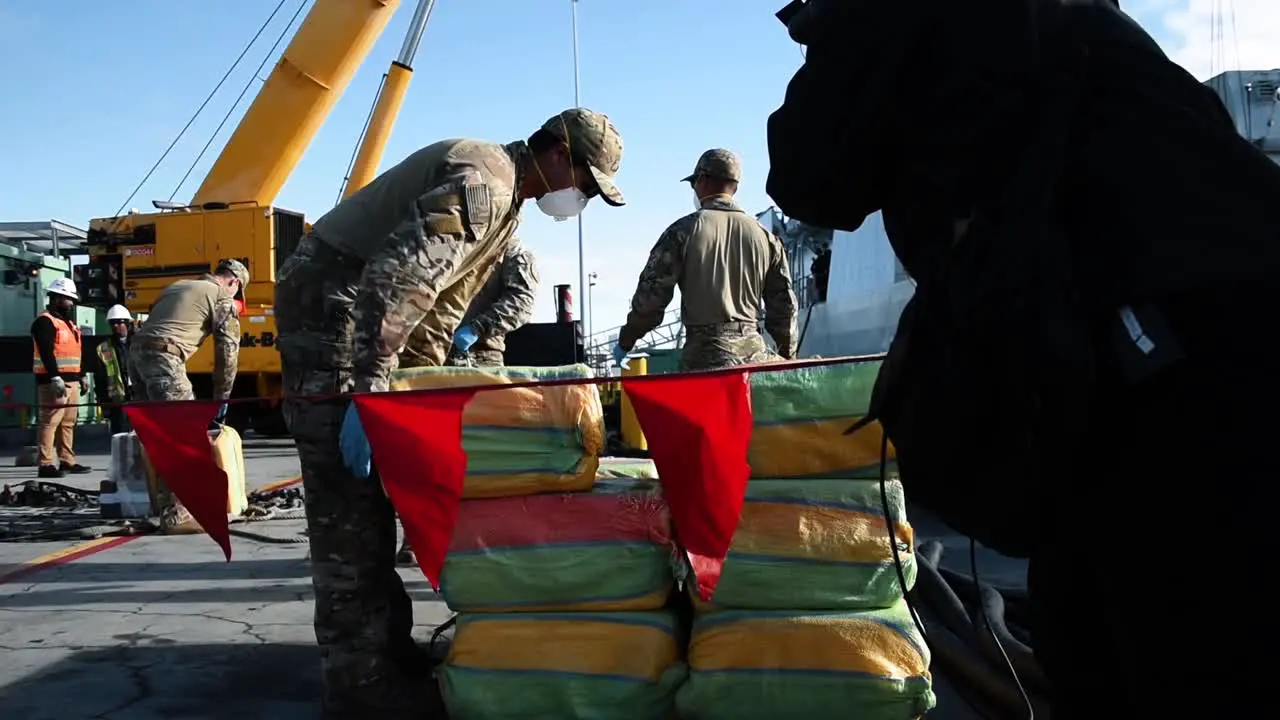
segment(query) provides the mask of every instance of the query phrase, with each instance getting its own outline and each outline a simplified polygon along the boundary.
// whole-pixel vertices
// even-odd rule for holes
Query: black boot
[[[396,564],[402,566],[417,566],[416,556],[406,537],[396,556]]]
[[[92,472],[92,468],[78,463],[73,463],[69,464],[64,462],[59,465],[60,472],[67,474],[86,474]]]
[[[58,467],[51,465],[41,465],[38,470],[38,478],[43,479],[60,479],[64,477],[65,473]]]

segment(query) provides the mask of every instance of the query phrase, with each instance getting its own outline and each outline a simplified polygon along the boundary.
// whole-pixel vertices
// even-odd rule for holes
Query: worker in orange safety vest
[[[75,307],[79,297],[75,284],[67,278],[57,278],[45,289],[48,300],[46,310],[36,318],[31,327],[33,343],[33,371],[36,378],[38,411],[37,431],[38,477],[44,479],[62,478],[67,474],[82,474],[90,472],[91,468],[77,463],[73,448],[73,435],[78,416],[78,404],[81,396],[87,392],[87,384],[82,374],[82,335],[75,318]]]

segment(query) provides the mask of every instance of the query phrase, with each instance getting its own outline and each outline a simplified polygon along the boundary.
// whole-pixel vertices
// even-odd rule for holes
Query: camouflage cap
[[[215,272],[230,272],[239,282],[242,289],[250,283],[250,276],[247,267],[239,260],[227,258],[219,261]]]
[[[551,117],[543,124],[542,129],[564,141],[574,157],[588,165],[606,203],[615,207],[625,205],[625,199],[613,180],[619,169],[623,151],[622,139],[613,123],[604,115],[585,108],[571,108]]]
[[[720,179],[737,182],[741,180],[741,164],[737,156],[727,149],[717,148],[705,151],[699,158],[692,174],[684,178],[680,182],[691,182],[699,175],[706,175]]]

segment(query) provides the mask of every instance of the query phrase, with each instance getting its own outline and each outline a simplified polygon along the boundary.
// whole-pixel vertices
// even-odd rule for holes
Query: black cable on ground
[[[943,575],[939,566],[943,548],[940,542],[930,541],[920,544],[915,550],[918,571],[915,591],[908,592],[895,530],[895,521],[887,492],[888,436],[882,432],[879,485],[894,564],[903,596],[914,623],[931,655],[935,655],[950,672],[964,680],[950,684],[975,713],[984,718],[1011,718],[1020,716],[1035,720],[1038,708],[1042,719],[1047,718],[1046,702],[1031,695],[1023,685],[1022,675],[1047,691],[1048,685],[1029,647],[1010,632],[1003,619],[1004,598],[994,589],[977,581],[976,545],[970,539],[970,566],[974,578],[961,586],[969,585],[977,614],[982,618],[975,624],[969,609]],[[915,593],[941,625],[931,633],[926,631],[916,601]],[[1002,679],[990,664],[1000,665],[1012,678],[1012,684]],[[979,657],[966,657],[965,648],[976,648]],[[845,433],[853,432],[870,423],[858,422]],[[984,636],[975,625],[980,623],[988,632]],[[1020,600],[1025,599],[1025,593],[1010,593]],[[1014,659],[1010,658],[1006,646],[1014,649]],[[984,696],[975,699],[974,692]]]

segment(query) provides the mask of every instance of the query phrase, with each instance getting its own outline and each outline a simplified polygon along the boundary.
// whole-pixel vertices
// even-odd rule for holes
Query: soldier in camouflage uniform
[[[508,333],[525,324],[532,315],[535,300],[540,281],[533,253],[513,238],[500,262],[487,278],[462,319],[445,364],[457,367],[504,367],[505,338]],[[400,355],[399,362],[401,368],[431,366],[431,339],[421,324],[411,335],[408,345]],[[397,556],[397,564],[415,565],[417,561],[406,537]],[[457,336],[464,334],[473,342],[464,350],[459,348]]]
[[[316,636],[321,649],[325,717],[421,717],[429,700],[424,657],[411,638],[412,609],[395,566],[396,530],[393,510],[377,482],[350,471],[339,444],[349,401],[307,398],[356,391],[384,391],[411,334],[422,325],[428,344],[420,349],[430,364],[442,365],[452,334],[475,293],[515,234],[523,201],[535,197],[541,211],[556,217],[573,217],[596,195],[615,207],[624,201],[612,180],[620,163],[623,145],[614,125],[603,115],[579,107],[555,115],[527,140],[501,145],[474,140],[444,140],[417,151],[322,216],[278,272],[275,306],[285,394],[284,414],[297,446],[302,468],[312,559]]]
[[[652,250],[631,302],[631,309],[613,352],[618,363],[646,333],[659,326],[678,285],[681,293],[681,308],[685,337],[681,368],[688,370],[705,370],[794,357],[796,350],[796,305],[787,258],[781,242],[733,200],[742,174],[738,158],[727,149],[711,149],[700,156],[693,174],[683,179],[694,188],[696,211],[677,220],[664,231]],[[769,350],[757,326],[760,306],[764,306],[764,325],[777,346],[777,354]]]
[[[459,331],[469,330],[476,338],[471,346],[463,351],[456,342],[451,345],[447,365],[455,366],[502,367],[504,363],[505,339],[507,334],[527,323],[533,314],[534,304],[540,281],[533,252],[513,241],[498,265],[473,300],[459,327]]]
[[[223,259],[214,272],[195,279],[180,280],[168,286],[152,305],[147,319],[133,336],[128,370],[135,400],[192,400],[194,396],[186,367],[187,362],[210,335],[214,340],[213,400],[229,399],[237,373],[241,333],[235,301],[251,280],[245,264],[233,259]],[[188,513],[162,484],[157,493],[162,529],[170,531],[193,523]],[[224,403],[216,419],[224,419],[227,407]]]
[[[219,263],[214,273],[195,279],[179,280],[166,288],[151,307],[146,322],[140,326],[133,338],[129,370],[136,400],[189,400],[195,397],[186,370],[186,362],[211,335],[215,342],[213,383],[213,400],[229,399],[237,372],[240,342],[240,326],[234,301],[251,280],[247,268],[239,260],[225,259]]]

